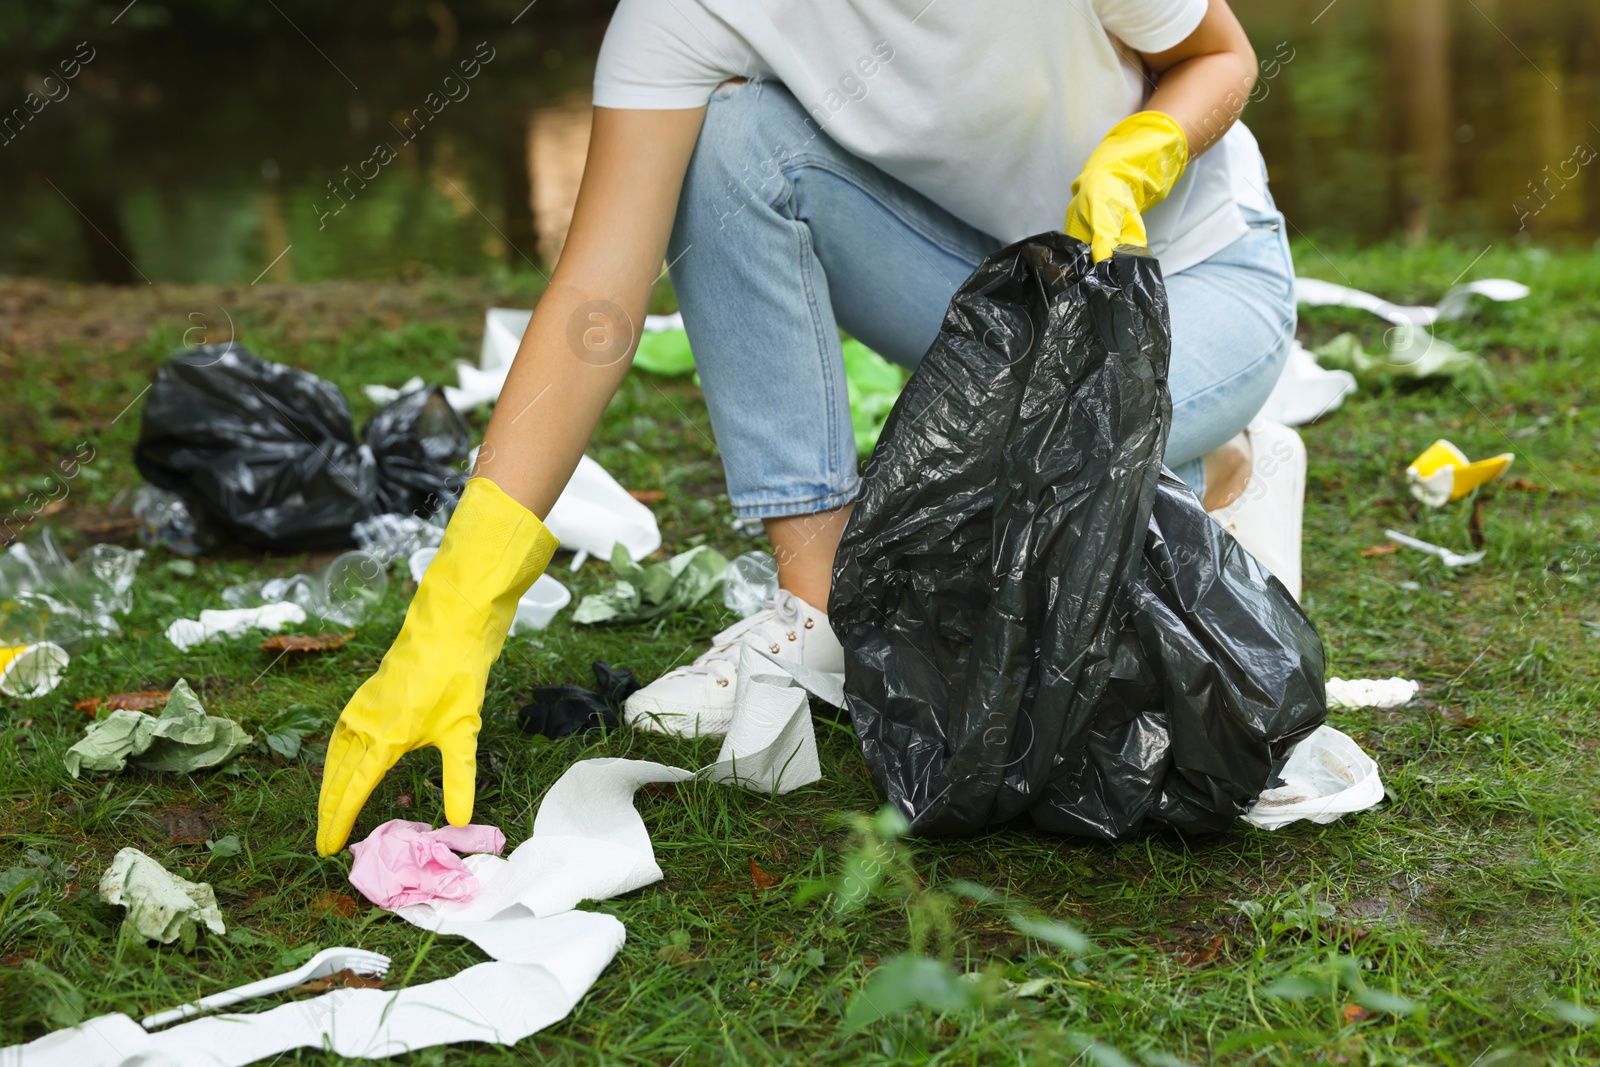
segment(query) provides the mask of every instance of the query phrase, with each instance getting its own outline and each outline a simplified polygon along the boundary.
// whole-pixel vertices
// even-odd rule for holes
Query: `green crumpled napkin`
[[[199,923],[215,934],[225,934],[225,928],[211,884],[192,882],[172,874],[140,850],[129,847],[119,851],[99,882],[98,893],[106,903],[126,907],[124,923],[146,938],[166,944],[181,941],[186,950],[193,948]]]
[[[85,737],[69,749],[63,758],[68,771],[77,779],[81,770],[121,772],[129,762],[150,770],[188,772],[218,766],[238,755],[251,744],[252,737],[231,719],[208,715],[186,681],[180,680],[174,687],[159,718],[131,710],[117,710],[89,725]]]
[[[1379,390],[1405,383],[1435,379],[1451,382],[1469,395],[1490,392],[1493,387],[1493,376],[1484,357],[1476,353],[1457,349],[1420,326],[1398,326],[1389,332],[1393,343],[1382,353],[1368,354],[1355,334],[1341,333],[1313,351],[1321,367],[1351,372],[1364,389]]]
[[[727,564],[726,558],[709,546],[698,546],[664,561],[644,566],[634,562],[626,548],[619,542],[614,546],[611,565],[619,580],[604,592],[585,596],[572,616],[579,623],[616,623],[648,620],[692,606],[721,584]]]

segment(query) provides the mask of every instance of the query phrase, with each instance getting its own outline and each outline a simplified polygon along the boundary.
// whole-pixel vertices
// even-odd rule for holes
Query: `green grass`
[[[1580,1064],[1600,1059],[1600,876],[1595,733],[1600,629],[1595,566],[1600,255],[1494,247],[1470,271],[1527,281],[1534,295],[1438,331],[1458,346],[1488,352],[1500,384],[1488,397],[1429,390],[1357,398],[1304,434],[1311,457],[1306,520],[1306,608],[1323,633],[1332,675],[1416,677],[1424,694],[1407,708],[1332,716],[1378,759],[1390,794],[1381,808],[1330,824],[1189,840],[1163,834],[1113,846],[1069,842],[1019,828],[964,841],[897,841],[869,824],[879,805],[846,721],[818,716],[824,780],[779,800],[700,782],[638,795],[666,880],[595,907],[627,923],[628,944],[569,1019],[507,1050],[480,1046],[417,1053],[403,1063],[1022,1062],[1188,1064]],[[257,731],[282,706],[312,703],[331,721],[398,630],[410,584],[397,574],[386,601],[342,651],[308,662],[274,661],[248,639],[180,654],[160,636],[167,621],[215,604],[227,583],[307,563],[231,551],[186,578],[148,556],[123,636],[78,655],[63,686],[42,700],[0,702],[0,870],[33,848],[77,869],[30,898],[0,903],[0,1045],[107,1011],[140,1014],[286,967],[319,946],[356,943],[386,953],[417,982],[446,976],[483,957],[465,941],[433,940],[366,904],[344,918],[326,894],[349,894],[348,855],[319,860],[312,847],[321,744],[286,763],[252,751],[229,773],[67,778],[60,756],[83,732],[77,698],[191,681],[210,709]],[[15,343],[0,351],[6,431],[0,489],[8,513],[84,440],[96,450],[58,509],[43,517],[76,549],[136,478],[129,459],[137,419],[112,420],[180,339],[183,319],[126,348]],[[481,307],[530,294],[502,283],[185,293],[228,306],[243,341],[262,355],[313,368],[354,394],[364,380],[450,379],[449,362],[474,356]],[[561,619],[534,640],[511,640],[486,699],[476,817],[523,841],[543,792],[575,759],[619,754],[693,766],[716,749],[627,732],[550,742],[520,737],[512,715],[534,685],[587,680],[592,658],[630,665],[644,678],[686,658],[729,619],[710,602],[656,625],[592,630]],[[703,403],[693,385],[631,376],[608,411],[593,454],[631,487],[665,490],[657,510],[670,548],[706,540],[731,554],[763,543],[734,533]],[[127,941],[93,887],[117,849],[130,844],[217,890],[230,934],[202,938],[194,954]],[[1476,455],[1515,451],[1514,478],[1483,494],[1484,563],[1453,573],[1420,554],[1360,555],[1392,526],[1462,550],[1469,546],[1470,503],[1428,513],[1405,494],[1403,465],[1439,435]],[[1334,251],[1300,243],[1300,271],[1409,300],[1435,299],[1480,250],[1455,246]],[[851,1032],[842,1024],[856,994],[883,963],[916,952],[977,976],[968,1010],[912,1009]],[[425,752],[404,759],[370,801],[356,834],[394,816],[442,821],[437,759]],[[222,859],[167,834],[175,812],[241,839],[242,854]],[[1376,344],[1379,324],[1362,313],[1317,310],[1301,323],[1308,344],[1352,328]],[[1070,922],[1093,946],[1022,934],[1016,916]],[[603,581],[600,562],[571,575],[556,570],[580,595]],[[410,321],[361,310],[398,299]],[[756,889],[751,861],[782,882]]]

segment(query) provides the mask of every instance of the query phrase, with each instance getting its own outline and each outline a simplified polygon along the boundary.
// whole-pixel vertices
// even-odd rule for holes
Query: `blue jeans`
[[[935,339],[951,296],[984,257],[1003,244],[957,219],[925,197],[832,142],[780,83],[754,81],[723,86],[713,95],[685,180],[669,248],[671,276],[698,367],[735,514],[743,519],[790,516],[837,508],[855,499],[859,478],[839,336],[841,328],[895,363],[914,368]],[[1166,279],[1173,335],[1169,379],[1173,410],[1165,463],[1203,493],[1203,455],[1241,431],[1264,405],[1282,369],[1294,331],[1293,272],[1281,215],[1247,212],[1250,232],[1209,259]]]

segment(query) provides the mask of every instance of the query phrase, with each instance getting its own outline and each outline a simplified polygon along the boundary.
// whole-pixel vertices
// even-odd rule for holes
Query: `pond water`
[[[560,244],[587,137],[587,88],[604,23],[587,22],[526,32],[462,33],[456,40],[308,41],[298,37],[213,42],[142,38],[137,49],[37,57],[0,81],[16,102],[44,73],[77,63],[68,94],[0,134],[0,273],[118,282],[229,282],[474,274],[544,266]],[[1584,242],[1600,237],[1600,185],[1589,163],[1600,143],[1600,5],[1559,0],[1315,0],[1305,3],[1235,0],[1265,66],[1245,118],[1264,146],[1275,196],[1297,230],[1320,240],[1372,242],[1392,235]]]

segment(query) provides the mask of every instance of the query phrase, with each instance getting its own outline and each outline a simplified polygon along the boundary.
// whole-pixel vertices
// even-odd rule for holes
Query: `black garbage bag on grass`
[[[258,548],[295,551],[334,547],[349,543],[352,524],[378,513],[429,510],[459,494],[464,477],[459,467],[469,447],[468,430],[437,388],[407,394],[376,412],[358,441],[347,402],[337,387],[309,372],[261,360],[235,343],[204,346],[175,357],[158,371],[145,403],[134,461],[147,482],[180,495],[235,539]]]
[[[939,336],[895,405],[867,471],[836,560],[829,617],[846,650],[846,703],[877,786],[922,835],[972,834],[1027,813],[1041,829],[1113,840],[1154,825],[1205,832],[1225,828],[1269,785],[1293,745],[1326,719],[1321,641],[1287,590],[1208,517],[1191,491],[1161,467],[1171,406],[1165,381],[1171,337],[1164,286],[1155,259],[1121,254],[1094,266],[1086,244],[1050,233],[1005,248],[987,259],[954,296]]]

